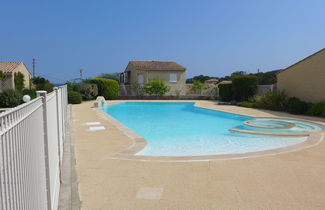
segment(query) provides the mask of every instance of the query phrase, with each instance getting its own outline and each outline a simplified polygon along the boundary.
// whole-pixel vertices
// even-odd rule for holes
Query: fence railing
[[[37,91],[38,98],[0,114],[0,210],[56,210],[58,207],[58,202],[60,186],[60,179],[63,148],[63,144],[65,137],[65,133],[67,109],[67,86],[62,86],[54,89],[54,91],[48,94],[44,91]]]

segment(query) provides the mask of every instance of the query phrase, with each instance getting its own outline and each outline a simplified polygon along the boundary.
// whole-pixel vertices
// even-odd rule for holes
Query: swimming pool
[[[194,103],[158,102],[127,102],[104,107],[103,110],[142,137],[147,141],[147,145],[140,151],[135,154],[142,156],[196,156],[245,153],[268,150],[285,147],[301,143],[307,140],[307,136],[301,136],[289,137],[281,136],[259,135],[240,133],[230,131],[231,128],[241,128],[255,130],[268,129],[245,125],[244,122],[257,120],[255,118],[218,111],[195,107]],[[281,122],[276,125],[285,126],[286,122]],[[262,126],[266,124],[262,121]],[[320,126],[319,129],[324,129]]]

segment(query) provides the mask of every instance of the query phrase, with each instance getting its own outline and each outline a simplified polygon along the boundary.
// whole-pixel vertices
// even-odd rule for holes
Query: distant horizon
[[[325,1],[319,0],[310,1],[304,0],[298,2],[293,0],[283,1],[278,0],[267,2],[255,0],[236,2],[206,0],[202,1],[178,0],[152,1],[144,0],[132,1],[128,0],[87,2],[81,1],[63,1],[47,2],[32,0],[27,2],[21,2],[7,1],[2,4],[2,12],[0,16],[3,30],[0,34],[0,43],[1,47],[0,56],[0,61],[23,61],[30,71],[32,71],[32,59],[36,58],[36,75],[44,77],[55,83],[61,83],[79,77],[79,70],[83,69],[84,78],[96,77],[102,73],[118,73],[124,71],[129,60],[143,60],[174,61],[187,68],[186,75],[187,79],[199,75],[205,75],[213,77],[223,77],[237,71],[245,71],[249,73],[266,72],[285,68],[324,48],[325,44],[325,29],[324,25],[325,15]],[[14,7],[15,15],[11,14]]]

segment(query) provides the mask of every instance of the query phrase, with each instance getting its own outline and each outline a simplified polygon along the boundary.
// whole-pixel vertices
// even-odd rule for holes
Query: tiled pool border
[[[147,145],[147,141],[142,137],[102,110],[97,108],[93,108],[101,118],[107,120],[127,136],[134,141],[131,146],[120,152],[113,154],[106,155],[103,159],[120,159],[129,160],[152,161],[172,161],[170,162],[179,161],[203,161],[214,160],[237,159],[251,158],[258,157],[274,155],[306,149],[319,144],[323,140],[325,132],[324,131],[310,132],[303,135],[308,136],[307,140],[298,144],[280,148],[268,150],[253,152],[234,154],[219,154],[213,155],[191,156],[148,156],[134,155],[143,149]],[[195,102],[194,106],[206,109],[210,108],[202,107],[200,102]],[[312,122],[307,120],[299,119],[299,120],[307,122]],[[292,119],[285,117],[281,117],[281,119]],[[121,101],[113,104],[125,103]],[[255,117],[258,118],[271,118],[269,117]],[[210,109],[211,111],[216,109]],[[269,135],[267,132],[265,135]],[[293,136],[298,136],[296,135],[290,135]]]

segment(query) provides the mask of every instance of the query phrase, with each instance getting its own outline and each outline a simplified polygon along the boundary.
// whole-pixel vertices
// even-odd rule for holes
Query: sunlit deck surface
[[[170,161],[134,160],[128,160],[108,158],[113,154],[121,152],[134,144],[133,140],[103,116],[99,110],[92,108],[93,102],[86,102],[79,105],[72,105],[73,135],[77,164],[77,172],[82,208],[88,210],[131,210],[135,209],[144,210],[148,209],[155,210],[226,209],[325,209],[325,145],[323,141],[316,145],[296,151],[250,158],[197,161],[186,160],[179,162]],[[325,125],[325,119],[292,115],[284,113],[263,110],[251,109],[234,106],[221,106],[212,101],[194,101],[201,107],[257,117],[287,117],[314,121]],[[99,125],[84,125],[88,122],[99,122]],[[88,128],[92,126],[98,127],[92,131]],[[119,103],[122,101],[113,101],[109,103]],[[99,129],[102,125],[106,129]]]

